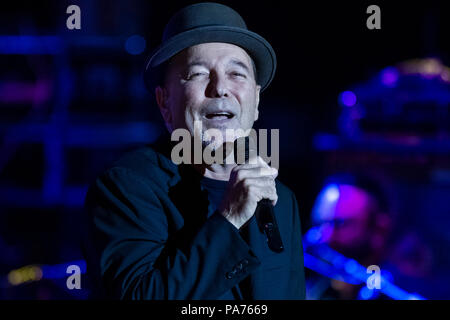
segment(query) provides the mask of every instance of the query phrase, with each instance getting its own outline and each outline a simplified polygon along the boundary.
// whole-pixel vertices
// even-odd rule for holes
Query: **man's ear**
[[[254,122],[255,121],[258,119],[259,115],[259,110],[260,92],[261,86],[257,84],[255,93],[256,95],[255,99],[256,103],[254,118]]]
[[[172,126],[172,116],[170,108],[168,102],[168,94],[167,89],[164,88],[160,86],[156,86],[155,91],[156,101],[160,110],[162,116],[166,125],[166,126],[169,130]]]

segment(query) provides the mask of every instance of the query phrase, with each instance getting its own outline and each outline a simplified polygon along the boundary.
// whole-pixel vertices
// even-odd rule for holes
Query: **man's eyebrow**
[[[235,59],[231,59],[233,60],[230,60],[229,64],[235,65],[239,66],[244,69],[248,72],[250,72],[250,68],[243,62],[239,60]]]
[[[207,66],[207,63],[205,61],[199,60],[195,60],[191,62],[189,62],[186,66],[187,70],[188,69],[195,66]]]
[[[250,69],[245,63],[240,60],[236,59],[233,59],[228,62],[229,65],[233,65],[238,66],[242,68],[247,72],[250,73]],[[202,66],[207,67],[208,65],[205,61],[199,60],[195,60],[190,62],[185,67],[187,70],[195,66]]]

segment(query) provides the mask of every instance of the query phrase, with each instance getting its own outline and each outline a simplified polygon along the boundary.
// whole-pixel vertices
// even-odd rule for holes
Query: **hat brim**
[[[178,53],[187,48],[198,44],[210,42],[219,42],[230,43],[241,47],[247,51],[254,61],[257,69],[257,82],[261,87],[261,91],[267,88],[274,76],[276,68],[276,58],[274,50],[268,42],[262,37],[255,33],[241,28],[224,26],[207,26],[197,28],[180,33],[165,42],[153,52],[147,61],[144,74],[144,79],[149,90],[153,90],[155,85],[154,80],[154,74],[156,69],[165,62]]]

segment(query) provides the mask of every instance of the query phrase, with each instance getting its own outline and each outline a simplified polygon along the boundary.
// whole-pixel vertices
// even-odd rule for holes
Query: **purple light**
[[[355,94],[351,91],[345,91],[340,94],[340,98],[339,98],[341,105],[343,105],[349,107],[353,106],[356,104],[357,98]]]
[[[0,102],[9,103],[16,103],[31,102],[35,103],[40,104],[47,101],[50,97],[52,92],[52,87],[50,82],[46,80],[40,80],[36,83],[8,82],[0,83]]]
[[[392,87],[397,83],[399,76],[399,74],[396,68],[392,67],[387,67],[389,68],[384,69],[381,74],[381,81],[385,86]]]

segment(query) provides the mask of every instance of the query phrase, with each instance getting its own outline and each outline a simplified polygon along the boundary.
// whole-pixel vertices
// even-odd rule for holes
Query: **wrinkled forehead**
[[[228,43],[212,42],[210,43],[205,43],[192,46],[183,50],[172,58],[170,64],[176,67],[183,67],[194,64],[216,65],[219,64],[225,65],[234,62],[241,62],[250,69],[252,66],[251,58],[244,49],[236,45]]]

